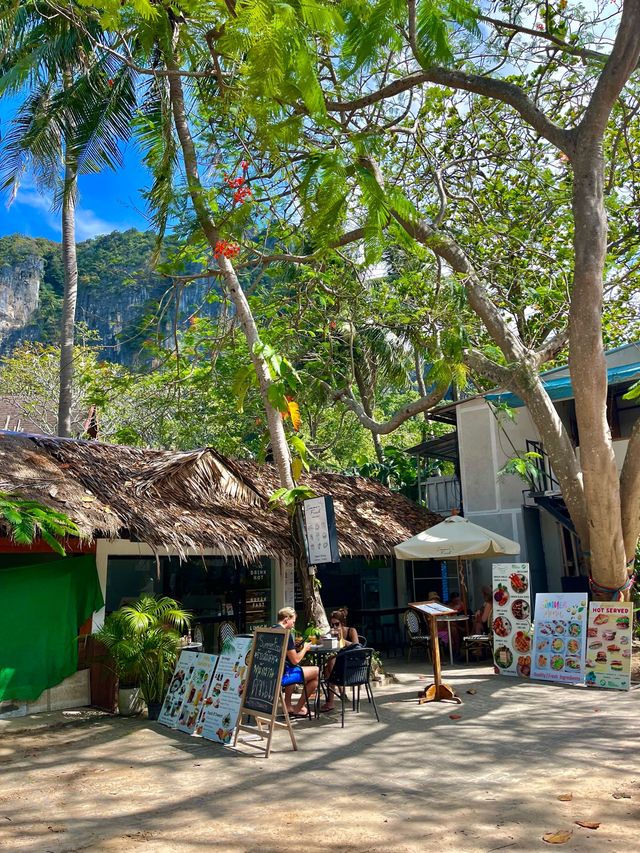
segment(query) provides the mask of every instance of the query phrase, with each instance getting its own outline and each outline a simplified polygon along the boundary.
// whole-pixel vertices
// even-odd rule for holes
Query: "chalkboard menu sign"
[[[260,628],[255,630],[248,673],[239,714],[233,745],[236,746],[240,732],[247,732],[267,742],[265,746],[258,746],[254,740],[247,743],[265,750],[266,758],[270,755],[272,735],[276,728],[287,728],[293,749],[298,749],[287,711],[282,698],[282,677],[288,642],[289,632],[283,628],[267,629]],[[243,716],[254,717],[257,725],[252,727],[242,721]],[[275,720],[280,706],[285,722]]]
[[[272,716],[278,700],[282,676],[284,657],[287,645],[287,632],[279,629],[260,629],[255,632],[251,661],[244,694],[243,709],[246,712],[254,711],[261,715]]]

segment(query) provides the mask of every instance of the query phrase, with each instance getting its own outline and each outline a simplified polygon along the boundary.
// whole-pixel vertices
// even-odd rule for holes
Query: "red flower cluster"
[[[235,178],[233,178],[225,174],[224,179],[227,184],[230,188],[235,189],[241,187],[245,183],[245,179],[242,175]]]
[[[252,193],[251,189],[247,186],[241,186],[234,194],[233,199],[234,203],[243,203],[248,200],[252,198]]]
[[[223,256],[228,259],[236,257],[240,251],[240,246],[236,243],[229,242],[224,240],[218,240],[215,247],[214,254],[214,258],[218,259]]]

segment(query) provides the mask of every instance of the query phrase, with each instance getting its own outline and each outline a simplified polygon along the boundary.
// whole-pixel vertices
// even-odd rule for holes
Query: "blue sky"
[[[76,217],[77,227],[76,232],[78,241],[116,230],[125,230],[132,227],[145,230],[149,227],[145,217],[145,204],[139,193],[147,181],[146,171],[140,162],[139,154],[135,146],[131,144],[124,149],[124,168],[116,172],[106,170],[99,174],[82,176],[79,180],[80,199]],[[16,198],[9,207],[6,193],[0,200],[0,236],[15,233],[60,240],[60,214],[51,210],[51,195],[41,193],[29,175],[25,175]],[[0,106],[0,126],[3,137],[7,132],[12,103],[6,98]]]

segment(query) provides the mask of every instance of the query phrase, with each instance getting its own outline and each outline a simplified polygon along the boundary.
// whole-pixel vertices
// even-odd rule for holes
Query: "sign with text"
[[[530,585],[529,563],[492,564],[492,589],[493,599],[492,606],[491,629],[493,637],[493,648],[494,664],[500,674],[529,677],[531,673],[532,655]]]
[[[536,595],[534,622],[534,640],[532,654],[532,678],[563,683],[579,683],[584,680],[588,609],[586,593],[551,593]]]
[[[178,721],[184,698],[199,656],[199,652],[191,651],[181,651],[158,718],[158,722],[172,728],[177,726]]]
[[[587,633],[586,668],[585,683],[589,686],[596,686],[612,689],[629,690],[631,679],[633,604],[629,602],[591,602],[589,606],[589,621]]]
[[[280,692],[284,662],[287,646],[288,632],[283,629],[257,629],[254,636],[253,646],[246,686],[243,698],[243,711],[250,713],[254,711],[263,716],[271,716],[275,710]]]
[[[243,693],[245,688],[252,641],[250,637],[234,637],[225,641],[223,648],[220,654],[213,678],[207,695],[202,706],[195,733],[207,739],[226,744],[230,743],[236,727]]]
[[[339,554],[333,502],[332,497],[324,496],[303,501],[304,513],[304,524],[308,564],[313,565],[320,563],[330,563],[339,562]]]
[[[289,637],[289,631],[279,627],[274,629],[257,629],[254,634],[253,643],[249,659],[247,680],[244,688],[233,745],[237,745],[240,732],[247,733],[267,742],[263,747],[250,740],[249,744],[265,750],[265,757],[269,758],[273,733],[278,728],[284,728],[288,730],[293,750],[297,749],[296,741],[282,696],[282,678]],[[256,725],[251,726],[243,722],[243,716],[254,717]],[[280,708],[285,718],[284,723],[275,719]]]

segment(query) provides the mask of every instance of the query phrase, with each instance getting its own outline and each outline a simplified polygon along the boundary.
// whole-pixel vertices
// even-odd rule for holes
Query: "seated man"
[[[294,684],[306,684],[307,696],[311,697],[317,689],[319,676],[319,668],[314,666],[299,666],[300,662],[311,647],[310,643],[304,643],[300,650],[296,650],[293,633],[296,617],[296,613],[293,608],[285,607],[278,612],[278,626],[290,630],[282,682],[284,689],[285,703],[288,713],[294,716],[306,716],[310,713],[304,703],[305,699],[304,692],[296,705],[292,707],[292,697]]]

